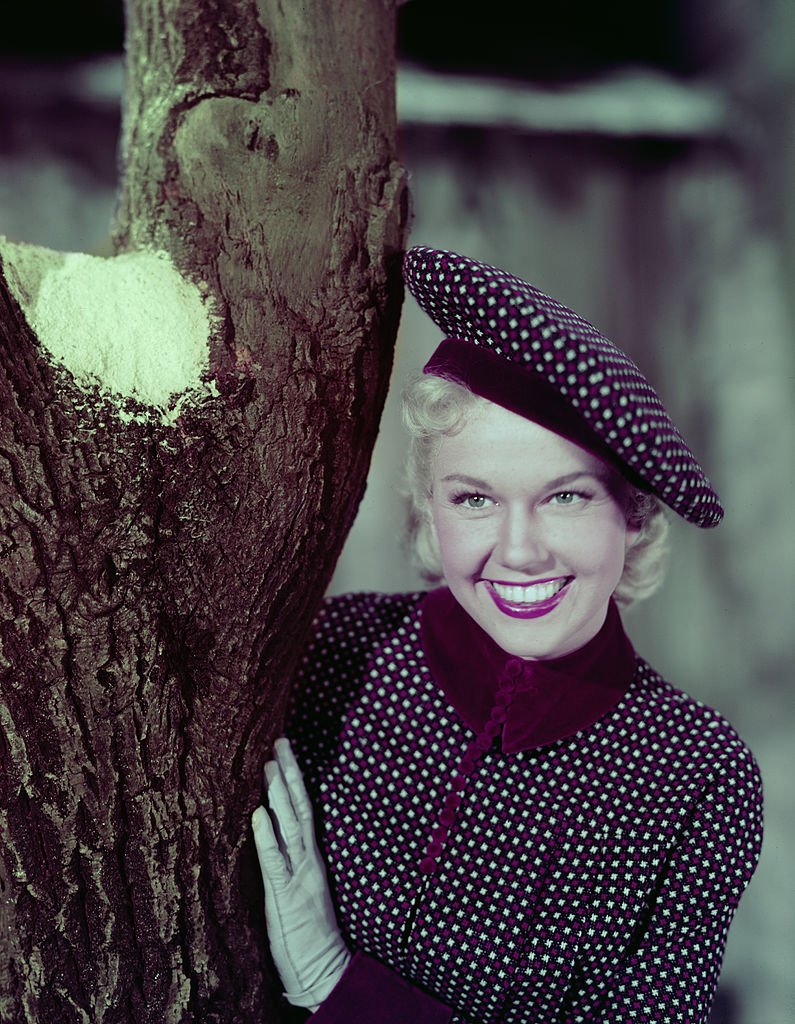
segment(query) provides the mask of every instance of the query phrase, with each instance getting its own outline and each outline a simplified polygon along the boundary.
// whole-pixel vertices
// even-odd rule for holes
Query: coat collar
[[[619,702],[631,683],[637,664],[635,652],[623,629],[618,609],[611,600],[605,622],[599,633],[582,648],[560,658],[546,661],[524,661],[505,653],[465,611],[446,587],[427,593],[421,605],[421,632],[424,651],[433,677],[464,722],[478,735],[483,731],[499,699],[505,704],[506,680],[511,679],[502,735],[502,750],[510,753],[531,749],[569,737],[593,724]]]

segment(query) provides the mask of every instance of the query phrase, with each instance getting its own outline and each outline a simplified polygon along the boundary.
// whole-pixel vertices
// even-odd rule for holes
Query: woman
[[[722,717],[665,682],[632,650],[615,604],[646,595],[659,577],[665,528],[661,502],[697,526],[714,527],[723,515],[717,496],[649,384],[630,360],[585,320],[520,279],[464,257],[420,247],[408,252],[404,270],[411,293],[447,335],[406,397],[412,497],[410,532],[427,572],[446,585],[423,595],[346,595],[326,602],[305,658],[288,728],[306,776],[307,797],[289,742],[280,739],[266,773],[271,815],[258,808],[252,821],[266,889],[266,914],[272,951],[289,1000],[312,1011],[317,1022],[548,1022],[707,1021],[730,920],[758,859],[761,824],[760,776],[751,754]],[[313,806],[319,822],[318,848],[312,830]]]

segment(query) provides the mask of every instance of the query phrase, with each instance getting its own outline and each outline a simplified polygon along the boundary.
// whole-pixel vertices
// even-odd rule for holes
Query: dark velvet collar
[[[423,646],[432,675],[464,722],[478,734],[483,730],[494,707],[497,694],[507,672],[519,675],[517,687],[509,704],[502,733],[502,749],[506,752],[523,751],[565,738],[593,724],[616,705],[629,687],[636,668],[636,654],[624,631],[617,607],[611,600],[602,630],[578,651],[549,661],[523,661],[505,653],[460,606],[447,587],[428,592],[421,605],[421,630]]]

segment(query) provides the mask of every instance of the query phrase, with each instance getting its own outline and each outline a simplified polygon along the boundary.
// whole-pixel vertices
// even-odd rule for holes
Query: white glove
[[[252,826],[265,892],[265,913],[271,953],[289,1002],[315,1011],[339,981],[351,957],[338,928],[324,865],[315,839],[311,806],[299,768],[287,739],[282,737],[274,743],[275,760],[265,764],[265,774],[268,802],[278,833],[278,838],[268,812],[260,806],[253,813]]]

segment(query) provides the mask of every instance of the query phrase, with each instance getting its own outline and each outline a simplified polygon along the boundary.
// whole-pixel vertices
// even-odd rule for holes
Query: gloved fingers
[[[251,821],[259,864],[266,892],[270,888],[276,892],[283,891],[289,884],[291,875],[279,846],[275,831],[269,816],[264,807],[258,806],[253,813]]]
[[[303,780],[303,776],[294,754],[289,739],[281,737],[274,742],[274,752],[282,772],[292,805],[299,823],[304,833],[313,836],[313,813],[311,803]]]
[[[268,803],[274,816],[279,838],[281,839],[284,853],[292,870],[304,856],[304,845],[301,826],[296,815],[280,765],[275,760],[265,764],[265,775]]]

